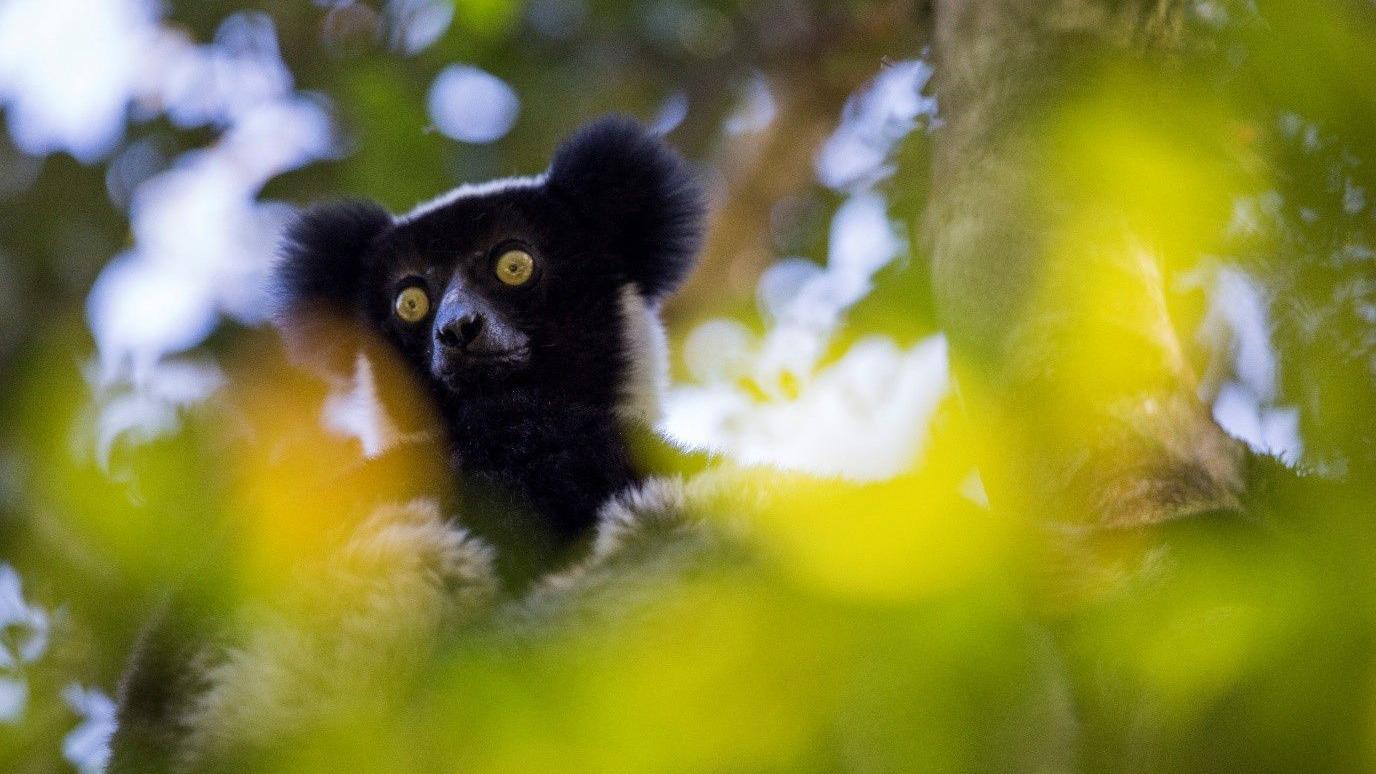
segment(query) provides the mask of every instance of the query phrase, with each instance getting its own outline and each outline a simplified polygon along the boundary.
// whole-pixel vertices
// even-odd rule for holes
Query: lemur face
[[[698,244],[703,210],[700,194],[682,162],[659,140],[625,120],[607,119],[585,128],[561,146],[546,174],[461,187],[396,219],[372,203],[352,202],[319,206],[305,213],[291,230],[278,276],[286,313],[297,314],[319,309],[355,318],[390,343],[443,398],[456,400],[523,387],[548,389],[562,399],[607,406],[619,405],[638,376],[638,340],[659,301],[676,287],[690,267]]]
[[[461,190],[398,220],[378,237],[367,260],[372,277],[365,283],[364,314],[426,378],[457,395],[539,379],[556,379],[601,370],[605,375],[618,371],[616,337],[621,325],[617,291],[630,280],[612,269],[612,262],[587,250],[595,242],[574,212],[534,181],[517,180],[483,193]]]

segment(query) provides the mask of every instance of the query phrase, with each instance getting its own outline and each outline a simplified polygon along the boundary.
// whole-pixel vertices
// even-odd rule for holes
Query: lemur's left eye
[[[534,273],[535,263],[533,258],[528,252],[518,249],[512,249],[503,253],[496,262],[494,269],[498,277],[504,284],[515,287],[523,285],[529,281]]]
[[[427,294],[421,287],[411,286],[402,290],[395,299],[394,308],[396,315],[406,323],[416,323],[424,319],[429,312],[430,302]]]

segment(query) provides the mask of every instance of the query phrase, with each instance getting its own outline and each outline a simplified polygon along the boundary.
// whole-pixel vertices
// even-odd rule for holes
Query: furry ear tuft
[[[547,186],[590,222],[602,241],[622,259],[624,271],[650,301],[658,301],[675,290],[692,267],[701,244],[705,211],[704,195],[686,164],[661,138],[648,132],[630,118],[611,116],[587,125],[562,144],[551,163]]]
[[[365,254],[375,238],[391,225],[393,219],[382,207],[370,201],[352,200],[313,206],[300,214],[287,230],[274,278],[278,314],[288,314],[318,305],[336,312],[351,313],[362,280]]]
[[[358,319],[359,294],[366,275],[364,263],[370,245],[392,224],[392,217],[378,205],[367,201],[346,201],[313,206],[299,214],[287,230],[272,280],[274,315],[291,360],[336,377],[351,375],[362,340],[351,329]]]

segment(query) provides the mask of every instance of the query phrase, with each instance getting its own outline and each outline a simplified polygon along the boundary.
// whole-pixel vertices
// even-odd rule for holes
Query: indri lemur
[[[388,347],[398,352],[439,410],[453,480],[458,502],[442,510],[433,499],[377,504],[363,521],[346,529],[337,552],[308,564],[279,601],[261,599],[246,631],[233,615],[203,617],[172,602],[146,631],[120,686],[111,772],[238,770],[344,704],[388,690],[397,664],[414,663],[449,617],[469,615],[501,585],[517,595],[536,577],[575,557],[603,513],[596,552],[604,554],[642,509],[653,522],[678,495],[662,481],[647,484],[639,450],[666,451],[650,430],[668,368],[657,308],[690,271],[700,242],[704,198],[684,163],[659,139],[627,120],[612,118],[589,125],[562,144],[545,174],[461,187],[398,217],[367,201],[326,204],[306,210],[290,228],[276,276],[284,338],[335,369],[352,367],[359,345]],[[375,342],[343,340],[359,327]]]
[[[443,417],[465,525],[497,546],[500,566],[509,574],[535,572],[590,528],[599,507],[612,495],[642,478],[631,448],[647,441],[666,365],[657,307],[691,269],[701,237],[703,197],[684,163],[660,140],[626,119],[609,118],[586,127],[561,145],[546,174],[460,187],[397,218],[368,201],[325,204],[307,211],[292,227],[278,275],[285,311],[299,315],[324,311],[353,318],[395,347],[429,388]]]

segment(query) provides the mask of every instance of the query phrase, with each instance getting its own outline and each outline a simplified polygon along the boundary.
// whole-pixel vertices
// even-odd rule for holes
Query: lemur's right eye
[[[534,259],[527,251],[519,249],[510,249],[502,254],[497,260],[494,269],[498,277],[504,284],[515,287],[526,284],[533,277],[535,266]]]
[[[410,286],[399,292],[395,300],[394,309],[397,316],[406,323],[417,323],[424,319],[428,314],[430,307],[430,302],[427,294],[422,288],[415,286]]]

